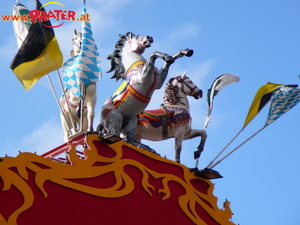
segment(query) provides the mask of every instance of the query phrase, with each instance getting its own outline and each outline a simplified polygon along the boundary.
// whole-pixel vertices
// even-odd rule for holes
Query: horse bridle
[[[188,82],[186,82],[186,79],[190,79],[187,77],[181,78],[183,77],[179,76],[175,79],[180,83],[182,83],[189,88],[190,92],[189,95],[193,95],[193,94],[195,90],[195,89],[199,88],[197,86],[193,87],[192,88]],[[187,94],[184,90],[184,86],[181,86],[181,91],[186,94]]]
[[[82,41],[82,37],[81,36],[81,40],[78,45],[74,40],[74,37],[72,40],[72,44],[74,45],[79,49],[81,49],[79,51],[77,50],[76,52],[80,52],[81,50]]]

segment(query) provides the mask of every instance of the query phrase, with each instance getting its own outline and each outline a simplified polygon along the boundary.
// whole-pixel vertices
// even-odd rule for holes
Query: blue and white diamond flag
[[[271,98],[271,103],[269,112],[265,126],[265,127],[271,124],[272,123],[282,115],[286,112],[288,111],[300,102],[300,88],[298,87],[285,87],[281,86],[274,90],[274,91]]]
[[[88,20],[84,20],[82,26],[82,40],[81,51],[78,55],[73,57],[64,63],[63,68],[63,72],[64,76],[63,79],[67,88],[71,91],[74,95],[81,96],[80,87],[81,85],[85,85],[97,82],[100,78],[102,74],[102,70],[100,66],[100,56],[95,41],[93,37],[93,32],[92,32],[90,23]],[[83,14],[87,19],[86,14],[85,0],[83,6]]]

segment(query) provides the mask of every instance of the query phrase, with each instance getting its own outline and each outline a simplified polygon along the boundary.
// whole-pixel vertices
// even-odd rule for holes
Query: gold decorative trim
[[[162,201],[167,201],[172,195],[169,185],[170,182],[175,182],[183,187],[187,192],[178,198],[178,204],[181,209],[195,224],[202,225],[206,224],[197,213],[196,206],[202,207],[214,220],[223,225],[234,225],[229,220],[232,214],[229,205],[229,201],[224,203],[224,210],[219,209],[217,205],[217,197],[213,196],[213,185],[210,181],[194,176],[187,167],[149,152],[137,148],[125,142],[120,141],[107,146],[115,153],[115,157],[107,157],[99,155],[94,142],[100,141],[98,135],[93,134],[86,136],[86,142],[89,146],[84,151],[86,155],[85,160],[80,159],[76,152],[76,146],[70,142],[70,157],[72,165],[65,164],[47,159],[32,153],[22,153],[15,157],[4,157],[2,162],[0,162],[0,177],[3,181],[4,185],[2,191],[8,191],[12,185],[20,191],[24,198],[23,204],[10,215],[7,222],[0,213],[0,225],[17,225],[17,219],[20,214],[31,207],[34,202],[34,195],[32,190],[26,181],[28,180],[28,170],[35,172],[35,183],[46,199],[48,195],[44,187],[45,181],[51,181],[62,186],[85,193],[104,198],[120,198],[133,192],[135,188],[133,179],[124,170],[124,166],[132,166],[140,170],[143,175],[142,180],[142,187],[151,197],[153,192],[163,193]],[[130,159],[122,158],[123,152],[125,146],[137,151],[145,156],[164,163],[181,167],[183,176],[179,177],[173,174],[163,173],[158,172],[137,161]],[[100,177],[108,173],[113,173],[115,178],[115,182],[111,187],[105,188],[96,188],[73,182],[72,179],[91,178]],[[198,180],[206,183],[208,187],[207,193],[203,193],[199,191],[193,186],[192,182]],[[163,188],[156,190],[154,186],[149,183],[149,176],[162,181]],[[102,162],[101,166],[93,166],[98,162]],[[13,168],[17,169],[17,173],[10,169]]]

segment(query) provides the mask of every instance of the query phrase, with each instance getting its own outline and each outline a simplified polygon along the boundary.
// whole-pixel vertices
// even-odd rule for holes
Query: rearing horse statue
[[[100,131],[102,126],[107,131],[112,134],[118,136],[123,135],[125,141],[137,146],[153,152],[148,146],[140,143],[134,139],[137,126],[137,115],[143,111],[147,106],[155,89],[161,88],[168,74],[170,65],[177,59],[184,56],[192,57],[193,50],[188,49],[182,50],[173,56],[156,51],[151,54],[147,61],[142,55],[146,48],[149,48],[153,42],[153,38],[149,36],[139,36],[129,32],[124,35],[120,36],[120,40],[116,43],[114,52],[107,57],[111,60],[111,68],[108,72],[114,71],[112,78],[121,79],[125,80],[117,90],[104,104],[101,111],[101,124],[97,127]],[[160,58],[166,62],[159,71],[154,65],[157,58]]]

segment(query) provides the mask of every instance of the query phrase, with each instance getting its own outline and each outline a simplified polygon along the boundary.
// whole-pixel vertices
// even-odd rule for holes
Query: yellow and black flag
[[[244,129],[251,121],[262,109],[269,101],[270,100],[274,90],[279,86],[282,86],[282,84],[280,84],[268,82],[268,83],[260,87],[255,96],[249,109],[248,114],[245,120],[243,127]]]
[[[60,49],[53,29],[50,20],[45,21],[40,21],[32,24],[25,39],[24,40],[18,52],[12,62],[10,67],[13,71],[22,84],[26,90],[29,90],[40,78],[48,73],[57,69],[61,68],[63,63],[63,57]],[[40,11],[45,11],[40,2],[36,0],[36,9]],[[15,30],[15,34],[19,32]]]

